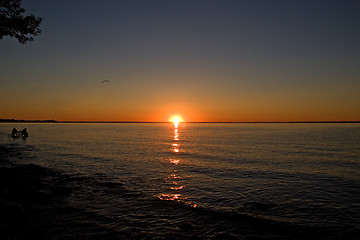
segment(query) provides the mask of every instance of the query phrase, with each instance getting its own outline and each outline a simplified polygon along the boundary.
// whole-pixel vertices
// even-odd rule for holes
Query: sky
[[[0,40],[0,118],[37,120],[52,119],[60,121],[167,121],[174,115],[179,115],[186,121],[241,121],[360,121],[360,1],[334,0],[301,1],[279,0],[152,0],[61,0],[23,0],[22,4],[27,13],[42,17],[41,34],[32,42],[22,45],[15,39],[7,37]]]

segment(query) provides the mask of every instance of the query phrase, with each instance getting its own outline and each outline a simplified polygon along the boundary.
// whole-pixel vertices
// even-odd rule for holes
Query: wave
[[[202,236],[206,238],[210,237],[217,237],[221,236],[227,239],[237,238],[241,236],[251,239],[358,239],[360,233],[360,229],[350,225],[346,228],[334,228],[330,226],[326,227],[314,226],[309,226],[303,225],[289,221],[284,221],[266,218],[255,215],[245,211],[239,212],[240,208],[236,211],[216,210],[210,208],[199,206],[193,206],[181,201],[170,201],[166,199],[157,198],[153,201],[161,207],[167,206],[177,212],[184,212],[188,217],[186,222],[190,228],[201,228],[205,225],[208,232]],[[253,210],[262,211],[267,211],[272,209],[276,205],[267,204],[256,202],[248,202],[245,206]],[[223,233],[226,233],[226,236],[222,236]]]
[[[78,239],[98,238],[103,239],[119,239],[126,238],[137,239],[149,237],[156,239],[209,239],[213,238],[222,239],[357,239],[360,230],[351,227],[340,229],[325,227],[304,226],[295,223],[263,218],[241,209],[227,211],[191,204],[186,201],[175,201],[171,199],[149,196],[143,186],[136,188],[131,180],[113,178],[101,173],[92,176],[81,174],[69,175],[29,164],[27,171],[35,172],[39,176],[45,175],[56,180],[57,185],[72,188],[72,192],[61,198],[56,198],[45,204],[40,203],[27,206],[26,216],[33,229],[29,230],[28,236],[37,236],[41,238]],[[276,205],[257,202],[249,202],[243,206],[248,210],[265,212],[273,209]],[[56,222],[50,221],[57,218]]]

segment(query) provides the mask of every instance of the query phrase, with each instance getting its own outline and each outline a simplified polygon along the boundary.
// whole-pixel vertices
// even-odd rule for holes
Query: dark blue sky
[[[11,91],[25,85],[35,100],[27,106],[41,105],[21,117],[26,118],[53,118],[67,120],[101,120],[100,114],[109,120],[164,120],[168,114],[178,113],[183,114],[185,120],[225,121],[356,120],[360,120],[360,99],[358,92],[360,88],[360,1],[170,1],[67,1],[23,0],[24,9],[43,18],[42,33],[35,41],[23,46],[8,37],[0,42],[1,54],[0,58],[2,77],[2,98],[6,98]],[[6,117],[16,115],[11,109],[22,106],[18,103],[6,103],[0,98]],[[99,87],[98,83],[105,78],[111,80],[111,85]]]

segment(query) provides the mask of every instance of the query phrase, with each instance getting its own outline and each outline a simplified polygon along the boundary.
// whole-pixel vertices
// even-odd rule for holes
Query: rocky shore
[[[7,147],[0,145],[0,239],[30,239],[32,236],[36,238],[46,238],[46,236],[41,237],[42,234],[40,230],[36,228],[36,218],[43,217],[43,221],[47,221],[46,214],[45,216],[43,210],[57,202],[62,201],[71,194],[72,188],[65,183],[67,178],[65,174],[58,173],[32,164],[22,165],[17,165],[10,162],[7,159],[8,152],[12,150]]]
[[[94,216],[90,213],[76,207],[69,199],[73,195],[73,190],[76,186],[75,180],[66,174],[32,164],[17,164],[10,161],[15,158],[21,157],[22,152],[11,146],[0,145],[0,240],[25,240],[29,239],[46,240],[75,239],[79,240],[86,239],[127,239],[124,234],[120,234],[94,221]]]

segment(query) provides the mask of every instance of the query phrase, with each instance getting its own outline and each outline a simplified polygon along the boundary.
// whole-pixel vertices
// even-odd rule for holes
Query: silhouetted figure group
[[[29,136],[28,132],[27,131],[25,127],[24,129],[19,131],[15,128],[13,128],[13,129],[10,136],[13,137],[23,137],[25,138]]]

